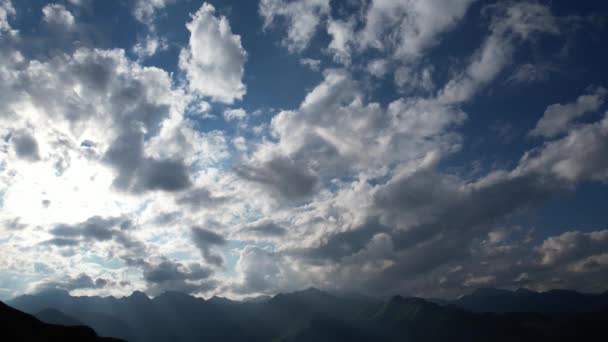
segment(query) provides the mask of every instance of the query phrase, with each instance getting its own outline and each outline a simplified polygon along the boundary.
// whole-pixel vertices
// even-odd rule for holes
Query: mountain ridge
[[[589,334],[608,322],[608,304],[598,310],[587,311],[583,308],[597,308],[597,304],[591,307],[586,299],[578,308],[568,300],[564,307],[574,309],[570,312],[508,312],[498,311],[489,313],[465,309],[468,303],[478,304],[481,299],[491,298],[495,300],[484,304],[489,307],[497,306],[499,310],[506,300],[512,297],[533,298],[539,297],[557,300],[561,298],[592,298],[599,303],[604,294],[592,295],[559,291],[538,292],[483,289],[442,305],[425,299],[396,295],[384,300],[375,300],[354,295],[342,296],[313,288],[279,294],[261,302],[235,301],[220,297],[204,299],[177,292],[166,292],[152,298],[140,291],[124,297],[87,297],[55,296],[44,293],[17,297],[8,303],[26,312],[38,312],[49,307],[71,317],[76,317],[101,335],[118,337],[132,341],[194,341],[207,340],[240,341],[245,337],[249,341],[363,341],[392,340],[440,341],[444,340],[465,341],[503,340],[502,335],[514,340],[528,341],[530,336],[542,337],[536,341],[556,340],[555,330],[565,337],[572,331]]]

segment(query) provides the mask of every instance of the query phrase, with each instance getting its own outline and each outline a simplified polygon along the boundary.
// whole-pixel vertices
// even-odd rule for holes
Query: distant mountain
[[[254,303],[262,303],[267,301],[271,299],[273,297],[266,295],[261,295],[259,296],[251,297],[247,297],[242,300],[243,302]]]
[[[463,309],[475,312],[491,312],[496,313],[519,312],[532,312],[549,314],[562,313],[576,313],[600,311],[608,308],[608,294],[605,292],[601,294],[583,294],[575,291],[567,290],[552,290],[545,292],[537,292],[525,289],[519,289],[515,291],[489,288],[484,288],[474,291],[471,295],[466,295],[457,300],[449,303]]]
[[[45,323],[30,315],[20,311],[0,302],[0,340],[5,341],[77,341],[81,342],[94,341],[121,341],[113,338],[103,338],[98,336],[93,329],[85,326],[65,326]],[[45,314],[52,314],[48,310]]]
[[[58,310],[50,308],[46,308],[34,315],[38,319],[43,322],[50,324],[60,325],[67,326],[83,326],[83,323],[65,314]]]
[[[279,295],[259,301],[233,301],[219,296],[206,300],[177,292],[166,292],[152,299],[139,291],[123,298],[105,297],[72,297],[64,292],[43,293],[15,298],[10,304],[24,311],[36,313],[49,307],[90,326],[100,335],[119,337],[133,342],[190,341],[415,341],[571,341],[577,336],[585,335],[585,341],[603,341],[600,334],[608,321],[608,310],[584,313],[583,304],[573,305],[569,296],[556,296],[559,292],[551,293],[555,300],[566,300],[569,304],[553,305],[560,308],[574,308],[572,312],[548,315],[536,313],[479,313],[462,309],[456,304],[480,302],[464,298],[444,306],[424,299],[395,296],[384,300],[353,294],[330,294],[314,288]],[[493,290],[486,289],[470,296],[495,299],[496,304],[507,305],[501,298],[514,295],[540,295],[534,292]]]

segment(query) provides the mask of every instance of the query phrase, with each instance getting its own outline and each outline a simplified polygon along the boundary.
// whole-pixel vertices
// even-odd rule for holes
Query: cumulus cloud
[[[43,20],[48,24],[52,26],[59,27],[69,30],[73,29],[75,25],[75,18],[63,5],[59,4],[50,4],[45,6],[42,10],[43,14]]]
[[[306,283],[304,279],[306,276],[297,272],[290,267],[288,260],[279,254],[259,247],[251,246],[246,246],[240,253],[236,268],[241,277],[233,286],[232,290],[236,293],[276,293],[277,291],[302,289]]]
[[[185,72],[191,91],[219,102],[230,103],[242,99],[246,92],[246,87],[242,81],[247,54],[242,46],[240,36],[232,33],[227,17],[215,15],[215,7],[205,2],[198,11],[192,15],[191,20],[186,26],[190,33],[189,46],[181,50],[179,61],[179,67]]]

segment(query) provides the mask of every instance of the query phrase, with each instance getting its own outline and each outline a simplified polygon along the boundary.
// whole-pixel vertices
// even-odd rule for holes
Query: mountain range
[[[74,297],[63,291],[54,290],[15,298],[7,304],[31,314],[44,322],[69,326],[88,325],[100,336],[110,336],[134,342],[157,341],[406,341],[570,341],[584,335],[586,341],[602,341],[603,328],[608,321],[608,294],[582,294],[574,291],[556,290],[540,293],[527,290],[512,291],[493,289],[481,289],[453,301],[442,301],[396,296],[386,299],[381,299],[353,294],[332,294],[314,288],[268,297],[260,297],[238,302],[216,296],[207,300],[177,292],[166,292],[152,299],[140,291],[125,297]]]

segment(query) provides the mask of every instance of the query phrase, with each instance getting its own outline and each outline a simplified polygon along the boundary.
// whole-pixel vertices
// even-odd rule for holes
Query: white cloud
[[[239,121],[244,119],[247,117],[247,113],[244,109],[240,108],[233,108],[231,109],[227,109],[223,112],[223,116],[226,121],[231,121],[235,120]]]
[[[312,70],[314,71],[318,71],[320,68],[321,60],[317,59],[306,58],[302,58],[301,60],[300,58],[300,64],[306,66]]]
[[[307,48],[316,31],[319,24],[328,14],[330,9],[329,0],[298,0],[294,1],[280,0],[261,0],[259,6],[259,13],[264,19],[264,28],[268,27],[275,21],[277,17],[282,17],[285,19],[287,28],[287,36],[284,42],[290,52],[300,52]]]
[[[546,265],[554,265],[560,262],[568,262],[570,263],[579,261],[594,255],[604,254],[608,249],[608,229],[586,233],[575,231],[566,232],[560,235],[548,238],[538,247],[538,251],[541,255],[542,263]]]
[[[540,120],[538,121],[536,126],[530,133],[531,136],[540,136],[550,138],[564,132],[568,131],[572,122],[579,117],[587,113],[599,110],[604,103],[607,92],[605,88],[597,88],[595,91],[587,95],[582,95],[577,98],[576,102],[564,104],[553,104],[548,106]]]
[[[145,39],[141,40],[133,47],[133,51],[140,59],[144,59],[155,55],[157,52],[169,49],[168,48],[168,43],[164,38],[160,38],[156,36],[149,35]]]
[[[246,92],[246,88],[242,81],[244,70],[244,65],[247,55],[241,44],[241,37],[232,33],[228,19],[223,16],[215,17],[215,7],[205,2],[198,11],[192,15],[191,20],[186,26],[190,32],[189,46],[181,51],[179,61],[179,66],[186,74],[190,90],[202,96],[208,97],[215,101],[227,103],[231,103],[242,98]]]
[[[16,12],[11,0],[0,0],[0,36],[4,32],[11,32],[12,29],[9,23],[9,18],[16,16]]]
[[[327,49],[333,54],[335,62],[336,61],[346,65],[350,64],[351,56],[351,45],[354,39],[354,27],[355,23],[352,19],[348,21],[336,20],[330,20],[327,26],[327,32],[332,38],[332,39]]]
[[[365,25],[358,37],[360,48],[370,48],[392,51],[395,57],[409,59],[419,57],[427,49],[436,44],[439,35],[455,25],[465,14],[470,5],[475,0],[460,0],[447,2],[439,0],[421,0],[407,1],[373,0],[365,15]],[[396,27],[395,31],[391,30]]]
[[[74,27],[75,23],[74,17],[63,5],[57,4],[50,4],[45,6],[42,10],[43,14],[43,20],[47,23],[51,25],[62,27],[70,31]]]
[[[553,16],[549,7],[538,3],[526,2],[519,2],[515,3],[505,2],[486,7],[484,12],[492,14],[492,22],[490,26],[490,33],[481,46],[472,57],[466,70],[449,81],[443,88],[440,95],[442,101],[448,103],[458,103],[468,101],[483,86],[495,79],[505,66],[509,64],[516,46],[517,38],[524,40],[530,39],[539,34],[555,34],[559,33],[556,17]]]
[[[153,22],[155,19],[158,11],[169,5],[179,0],[135,0],[135,2],[133,10],[133,14],[137,20],[149,26],[153,31],[154,29]]]

